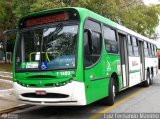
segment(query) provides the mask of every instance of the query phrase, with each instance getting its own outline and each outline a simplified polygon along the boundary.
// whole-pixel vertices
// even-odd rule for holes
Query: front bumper
[[[16,82],[15,81],[13,85],[14,89],[14,93],[19,101],[26,104],[41,105],[66,105],[70,106],[75,105],[86,105],[85,88],[85,87],[84,83],[75,81],[72,81],[74,82],[68,84],[64,86],[59,87],[47,88],[38,88],[24,87],[20,85]],[[50,94],[54,93],[59,94],[68,95],[68,97],[62,98],[46,98],[48,97],[42,98],[34,97],[24,96],[24,94],[29,93],[35,94],[37,90],[42,90],[47,92],[45,93],[50,93]]]

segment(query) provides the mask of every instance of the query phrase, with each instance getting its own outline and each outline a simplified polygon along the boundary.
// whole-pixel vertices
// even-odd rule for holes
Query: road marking
[[[108,107],[96,114],[90,117],[89,119],[97,119],[98,118],[112,109],[126,101],[132,98],[144,90],[146,88],[142,88],[140,89],[134,93],[121,100],[117,102],[112,106]]]

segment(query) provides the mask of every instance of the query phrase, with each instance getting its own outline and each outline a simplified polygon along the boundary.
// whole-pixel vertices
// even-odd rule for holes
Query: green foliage
[[[4,30],[7,30],[16,28],[17,24],[19,18],[28,13],[30,9],[31,1],[29,0],[25,1],[21,0],[10,0],[8,1],[0,0],[0,41],[2,38],[2,34]]]
[[[96,12],[101,15],[106,17],[112,20],[129,28],[139,33],[148,37],[155,34],[155,29],[156,27],[159,23],[158,15],[160,14],[160,6],[145,6],[143,2],[140,0],[109,0],[111,1],[102,0],[96,1],[98,0],[82,0],[78,2],[78,6],[82,6]]]
[[[45,1],[47,0],[39,0],[34,4],[32,5],[30,11],[37,11],[49,9],[53,9],[59,7],[63,7],[66,6],[62,3],[56,3],[54,0],[53,2],[50,0]]]
[[[3,30],[13,28],[13,24],[15,23],[14,16],[12,13],[12,4],[10,2],[6,1],[0,0],[0,38],[2,35]]]
[[[20,0],[13,0],[13,14],[17,17],[15,18],[19,18],[26,14],[30,11],[30,6],[33,4],[34,0],[26,0],[28,1]]]
[[[63,7],[66,7],[75,6],[76,3],[77,5],[77,1],[75,0],[37,0],[37,2],[34,2],[36,3],[32,5],[30,11],[33,12],[42,10],[51,9]]]
[[[8,22],[9,19],[7,18],[9,18],[13,15],[5,14],[11,11],[10,6],[11,8],[11,3],[10,5],[7,1],[5,4],[2,0],[0,0],[0,27],[4,27],[3,23],[6,21]]]
[[[77,7],[75,6],[87,8],[99,14],[127,27],[142,34],[143,35],[148,36],[155,35],[155,29],[159,22],[158,16],[160,13],[160,5],[145,6],[142,1],[142,0],[94,0],[24,0],[10,0],[8,1],[0,0],[0,38],[1,40],[1,35],[4,30],[15,28],[17,24],[18,19],[24,15],[30,12],[40,11],[41,10],[52,9],[62,7],[67,7],[71,6]]]

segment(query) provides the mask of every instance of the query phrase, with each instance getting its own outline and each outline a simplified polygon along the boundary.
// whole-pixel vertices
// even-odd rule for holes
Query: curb
[[[34,106],[32,105],[21,104],[17,106],[14,106],[2,109],[1,111],[0,109],[0,114],[12,112],[14,111],[23,109],[28,108]]]

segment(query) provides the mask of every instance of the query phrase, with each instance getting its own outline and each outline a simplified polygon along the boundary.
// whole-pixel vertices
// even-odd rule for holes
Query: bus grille
[[[45,95],[38,95],[34,93],[26,93],[22,94],[23,97],[34,98],[66,98],[70,96],[68,95],[55,93],[48,93]]]

